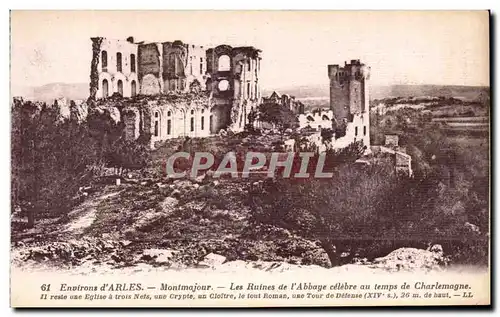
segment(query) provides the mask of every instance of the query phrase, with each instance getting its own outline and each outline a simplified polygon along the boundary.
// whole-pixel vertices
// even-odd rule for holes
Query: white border
[[[0,41],[4,46],[2,53],[1,74],[3,75],[4,81],[0,88],[5,103],[1,106],[0,127],[2,134],[0,140],[3,151],[1,158],[1,192],[4,204],[4,214],[5,220],[0,222],[3,230],[5,242],[2,246],[3,260],[0,271],[2,275],[3,286],[1,293],[3,301],[2,310],[2,316],[15,314],[13,310],[8,308],[9,304],[9,264],[6,260],[10,258],[9,245],[7,236],[10,231],[9,223],[10,179],[10,125],[9,70],[8,66],[9,56],[9,13],[8,9],[21,9],[25,10],[48,9],[115,9],[129,10],[166,9],[179,10],[194,9],[241,10],[245,9],[262,10],[279,10],[283,9],[294,10],[405,10],[451,10],[492,9],[493,14],[498,14],[500,1],[496,0],[452,1],[421,0],[417,1],[348,1],[338,2],[307,0],[309,1],[273,0],[254,0],[243,3],[239,1],[229,0],[219,1],[185,0],[165,5],[163,1],[152,1],[148,0],[121,2],[116,1],[88,0],[80,2],[58,1],[27,1],[17,0],[15,1],[3,1],[0,16],[3,26]],[[276,311],[238,311],[239,314],[257,313],[261,315],[280,313]],[[97,315],[114,314],[123,314],[124,312],[101,311],[93,313]],[[325,311],[324,314],[344,315],[349,311]],[[221,313],[220,311],[211,311],[203,313],[216,316]],[[182,311],[183,314],[193,314],[200,313],[200,311]],[[434,314],[434,312],[418,312],[413,315],[421,315]],[[48,316],[52,315],[52,310],[39,313]],[[180,312],[168,311],[163,311],[158,313],[177,314]],[[500,190],[496,188],[494,195],[500,198]],[[475,315],[479,312],[466,311],[466,315]],[[353,314],[363,315],[369,312],[359,311]],[[498,111],[495,111],[494,121],[498,121]],[[440,313],[449,314],[455,314],[456,312],[441,311]],[[498,84],[490,88],[496,92],[498,88]],[[375,314],[386,314],[386,311],[379,311]],[[224,312],[230,314],[235,313],[235,310]],[[498,139],[498,131],[496,131],[494,139]],[[299,313],[309,314],[309,311],[300,311]],[[148,311],[140,313],[150,314],[155,312]],[[28,316],[35,312],[23,313]],[[497,297],[494,301],[498,304],[498,292]],[[66,315],[69,311],[60,311]],[[135,315],[139,311],[130,311]],[[397,311],[398,315],[406,312]],[[493,237],[497,235],[497,230],[495,230]],[[491,73],[496,73],[497,67]]]

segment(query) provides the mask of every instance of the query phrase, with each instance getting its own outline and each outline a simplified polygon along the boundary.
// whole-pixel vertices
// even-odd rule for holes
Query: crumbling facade
[[[98,77],[97,87],[92,87],[94,83],[91,81],[91,85],[90,89],[97,88],[95,98],[99,99],[108,97],[116,93],[120,94],[124,97],[130,97],[137,94],[139,84],[137,70],[137,44],[133,43],[129,40],[113,40],[102,38],[92,38],[93,46],[97,46],[93,50],[93,61],[97,60],[97,65],[92,65],[91,72],[91,77]]]
[[[261,51],[253,47],[234,47],[223,45],[208,49],[179,41],[154,43],[136,42],[131,36],[126,40],[113,40],[99,37],[91,39],[93,54],[91,68],[90,83],[91,99],[104,99],[117,94],[126,98],[135,98],[138,94],[142,96],[196,94],[206,95],[202,104],[176,100],[171,97],[167,103],[163,98],[158,98],[152,105],[151,118],[138,118],[140,111],[131,108],[125,120],[130,120],[128,138],[137,138],[139,121],[148,122],[139,125],[148,130],[155,141],[182,136],[202,137],[217,133],[222,129],[230,129],[234,131],[242,131],[248,122],[248,114],[257,107],[261,99],[259,79],[261,55]]]
[[[168,95],[146,96],[142,96],[137,98],[124,107],[122,111],[122,119],[125,124],[125,137],[130,140],[137,139],[144,131],[150,134],[152,145],[156,142],[172,138],[183,137],[206,137],[215,133],[213,122],[217,119],[211,111],[213,105],[206,94],[198,94],[192,98],[188,95],[184,98],[172,98]]]
[[[348,65],[347,61],[343,67],[336,65],[328,65],[328,74],[330,81],[330,108],[333,112],[332,128],[335,132],[335,147],[344,147],[356,141],[363,140],[364,145],[369,149],[370,145],[369,94],[369,89],[368,82],[370,75],[370,68],[358,60],[352,60]]]

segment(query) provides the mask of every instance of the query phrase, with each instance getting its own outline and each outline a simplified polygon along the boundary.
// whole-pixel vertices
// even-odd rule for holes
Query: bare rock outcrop
[[[377,268],[393,272],[396,271],[432,270],[439,269],[448,262],[447,258],[443,255],[443,249],[441,245],[434,245],[428,250],[413,248],[400,248],[391,252],[386,256],[375,259],[370,267]]]

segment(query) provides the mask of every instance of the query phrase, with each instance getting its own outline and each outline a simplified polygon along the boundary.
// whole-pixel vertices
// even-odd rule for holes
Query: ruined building
[[[370,68],[358,60],[352,60],[349,64],[346,61],[344,66],[334,65],[328,65],[328,74],[330,81],[330,108],[333,112],[332,127],[335,133],[335,147],[343,147],[355,141],[363,140],[365,146],[370,149],[369,93],[368,81],[370,76]]]
[[[295,96],[291,96],[287,94],[282,94],[282,95],[275,91],[268,97],[262,97],[262,104],[278,104],[289,109],[295,114],[299,115],[304,113],[304,104],[300,100],[296,100]]]
[[[117,94],[130,99],[126,106],[126,115],[123,119],[127,126],[127,138],[137,138],[142,131],[150,132],[154,141],[183,136],[201,137],[216,133],[222,129],[243,130],[248,121],[248,114],[258,106],[261,96],[259,81],[261,51],[253,47],[234,47],[223,45],[207,49],[202,46],[187,44],[180,41],[152,43],[136,42],[131,36],[126,40],[117,40],[95,37],[92,41],[93,56],[91,66],[90,99],[95,100],[105,99]],[[196,96],[192,98],[178,97],[181,95]],[[137,99],[144,100],[138,104]]]

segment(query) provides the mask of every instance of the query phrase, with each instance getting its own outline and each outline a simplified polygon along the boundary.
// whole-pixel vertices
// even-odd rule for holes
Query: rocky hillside
[[[249,269],[280,271],[306,267],[326,270],[330,265],[328,257],[317,241],[310,241],[295,235],[282,228],[252,224],[249,209],[245,203],[250,186],[259,186],[259,181],[252,182],[229,179],[215,179],[206,174],[195,179],[176,180],[161,178],[140,178],[133,175],[122,180],[121,185],[106,183],[83,189],[88,198],[65,218],[46,219],[33,229],[24,229],[22,219],[13,218],[12,253],[12,264],[22,268],[70,268],[76,272],[108,272],[115,269],[137,271],[161,269],[210,268],[223,271]],[[335,270],[385,270],[393,271],[422,269],[427,270],[440,269],[447,261],[440,246],[435,246],[430,250],[407,248],[398,249],[382,258],[368,259],[355,258],[354,263]]]

